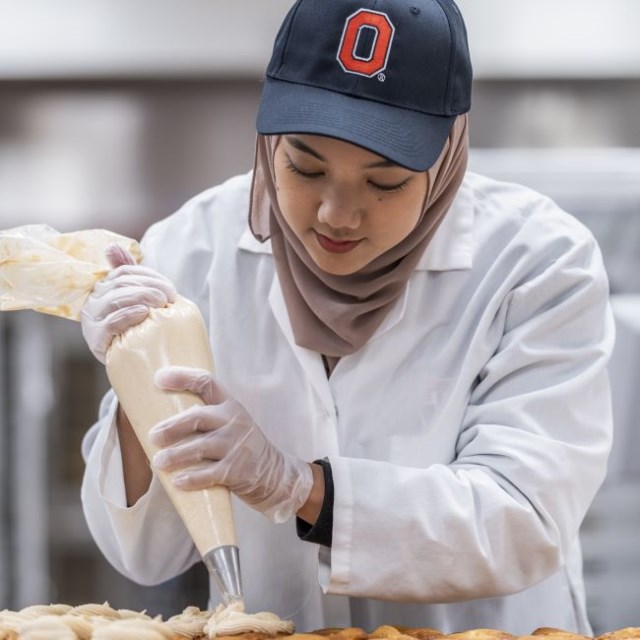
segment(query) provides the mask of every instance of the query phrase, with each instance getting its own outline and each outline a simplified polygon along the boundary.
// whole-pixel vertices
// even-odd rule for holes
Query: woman
[[[300,631],[335,625],[371,628],[386,623],[435,627],[444,632],[488,626],[523,635],[547,625],[588,634],[578,529],[603,476],[612,433],[606,364],[614,342],[607,281],[598,248],[590,233],[551,201],[525,188],[466,173],[471,72],[464,23],[451,0],[419,0],[382,3],[373,0],[297,1],[287,16],[276,39],[260,105],[254,171],[205,192],[150,229],[143,240],[145,266],[128,265],[113,255],[115,269],[94,291],[83,311],[83,332],[91,349],[101,361],[113,337],[146,318],[149,308],[171,304],[178,292],[197,302],[205,318],[216,363],[215,379],[200,370],[169,368],[158,373],[157,385],[170,390],[187,389],[203,397],[205,410],[180,414],[154,428],[154,442],[163,449],[152,466],[180,471],[175,480],[185,491],[223,483],[233,492],[247,610],[269,610],[296,622]],[[83,489],[85,512],[94,538],[114,566],[137,582],[157,583],[179,574],[200,558],[149,465],[112,392],[83,444],[87,467]]]

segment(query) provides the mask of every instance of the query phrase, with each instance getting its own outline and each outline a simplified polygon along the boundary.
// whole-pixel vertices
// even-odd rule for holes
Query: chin
[[[326,268],[320,267],[327,273],[331,275],[340,276],[347,276],[352,274],[359,270],[358,268]]]
[[[342,276],[350,275],[355,273],[365,266],[358,261],[338,257],[332,258],[325,255],[320,257],[316,255],[312,255],[315,263],[322,271],[331,275]]]

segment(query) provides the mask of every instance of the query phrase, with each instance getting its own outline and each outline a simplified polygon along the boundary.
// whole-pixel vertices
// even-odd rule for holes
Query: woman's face
[[[427,191],[428,180],[426,172],[415,172],[395,164],[371,152],[346,142],[323,136],[303,134],[282,135],[276,150],[274,160],[278,202],[284,218],[317,265],[329,274],[346,275],[354,273],[403,240],[414,228],[420,218]]]

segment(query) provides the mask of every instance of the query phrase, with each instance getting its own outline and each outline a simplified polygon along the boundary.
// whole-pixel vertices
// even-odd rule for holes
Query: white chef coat
[[[434,627],[446,632],[486,626],[525,635],[541,625],[588,633],[578,528],[605,472],[612,431],[607,366],[615,332],[608,304],[608,285],[599,250],[590,232],[548,199],[525,188],[468,174],[449,212],[399,298],[375,335],[356,353],[342,358],[328,380],[319,354],[295,345],[269,243],[256,242],[246,224],[251,175],[238,176],[194,198],[175,214],[151,227],[143,240],[145,262],[173,279],[180,293],[198,303],[208,327],[218,380],[245,406],[275,446],[308,461],[328,456],[336,483],[332,549],[298,540],[293,522],[275,525],[234,497],[234,508],[247,610],[268,610],[295,621],[301,632],[327,626],[358,626],[370,630],[383,623]],[[115,403],[111,392],[102,403],[99,421],[87,435],[82,447],[87,463],[81,495],[88,524],[99,547],[115,568],[139,583],[155,584],[176,576],[200,558],[157,478],[137,504],[127,509],[114,419]],[[213,588],[211,606],[219,602]]]

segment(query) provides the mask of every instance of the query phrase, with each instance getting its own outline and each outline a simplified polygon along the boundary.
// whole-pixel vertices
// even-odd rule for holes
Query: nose
[[[335,229],[355,229],[360,226],[363,214],[363,208],[357,197],[347,188],[334,188],[324,191],[318,210],[318,221]]]

